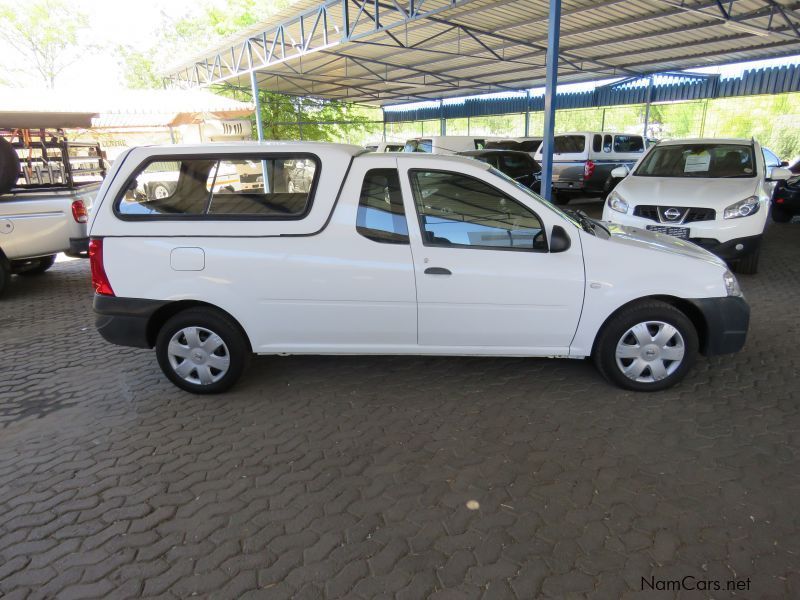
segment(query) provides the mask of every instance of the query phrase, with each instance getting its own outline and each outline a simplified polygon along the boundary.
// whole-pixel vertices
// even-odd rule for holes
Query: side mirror
[[[611,172],[611,176],[617,179],[621,179],[625,178],[629,174],[629,170],[627,166],[621,166],[614,168]]]
[[[551,232],[550,244],[549,251],[552,253],[557,253],[567,251],[571,246],[571,240],[564,228],[558,225],[554,225]]]
[[[773,167],[769,170],[767,179],[771,181],[783,181],[788,179],[793,176],[792,172],[788,169],[783,167]]]

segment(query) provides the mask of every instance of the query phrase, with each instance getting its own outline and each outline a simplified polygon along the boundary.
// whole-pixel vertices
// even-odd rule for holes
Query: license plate
[[[658,226],[652,225],[648,225],[647,230],[666,234],[671,236],[676,237],[683,239],[689,239],[689,235],[690,229],[683,227]]]

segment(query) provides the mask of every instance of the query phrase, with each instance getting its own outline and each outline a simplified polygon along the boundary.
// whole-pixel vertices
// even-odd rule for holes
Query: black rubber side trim
[[[147,335],[148,324],[153,314],[170,301],[164,301],[133,298],[124,298],[100,295],[95,294],[93,305],[96,316],[96,326],[98,331],[105,340],[116,345],[129,346],[143,348],[152,348]]]
[[[703,315],[706,323],[706,335],[700,350],[703,355],[710,356],[738,352],[744,346],[749,326],[750,314],[750,308],[743,297],[718,297],[717,298],[689,299],[691,303],[699,309]]]

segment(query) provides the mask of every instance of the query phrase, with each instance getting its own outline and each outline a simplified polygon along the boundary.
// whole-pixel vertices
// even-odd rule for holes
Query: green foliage
[[[162,87],[162,82],[153,59],[147,53],[136,50],[128,46],[118,46],[115,50],[115,54],[121,66],[126,87],[133,89],[153,89]]]
[[[56,78],[64,69],[78,60],[83,52],[93,47],[83,42],[80,35],[88,27],[88,15],[69,3],[62,0],[31,0],[11,2],[4,0],[0,4],[0,37],[15,51],[15,55],[0,57],[5,71],[20,74],[24,78],[32,76],[51,88],[55,86]]]

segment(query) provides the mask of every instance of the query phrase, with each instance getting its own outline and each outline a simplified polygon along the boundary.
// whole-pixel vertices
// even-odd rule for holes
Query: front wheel
[[[732,266],[734,271],[739,274],[752,275],[758,273],[758,268],[760,256],[760,243],[750,254],[737,260]]]
[[[160,367],[169,380],[180,388],[196,394],[211,394],[226,391],[237,381],[248,364],[251,352],[248,341],[235,322],[225,314],[209,308],[190,308],[179,313],[168,320],[160,330],[156,342],[156,353]]]
[[[598,338],[593,358],[598,369],[606,379],[625,389],[637,391],[655,391],[667,389],[682,380],[696,360],[699,342],[695,327],[685,314],[673,306],[659,301],[646,301],[624,308],[605,325]]]

